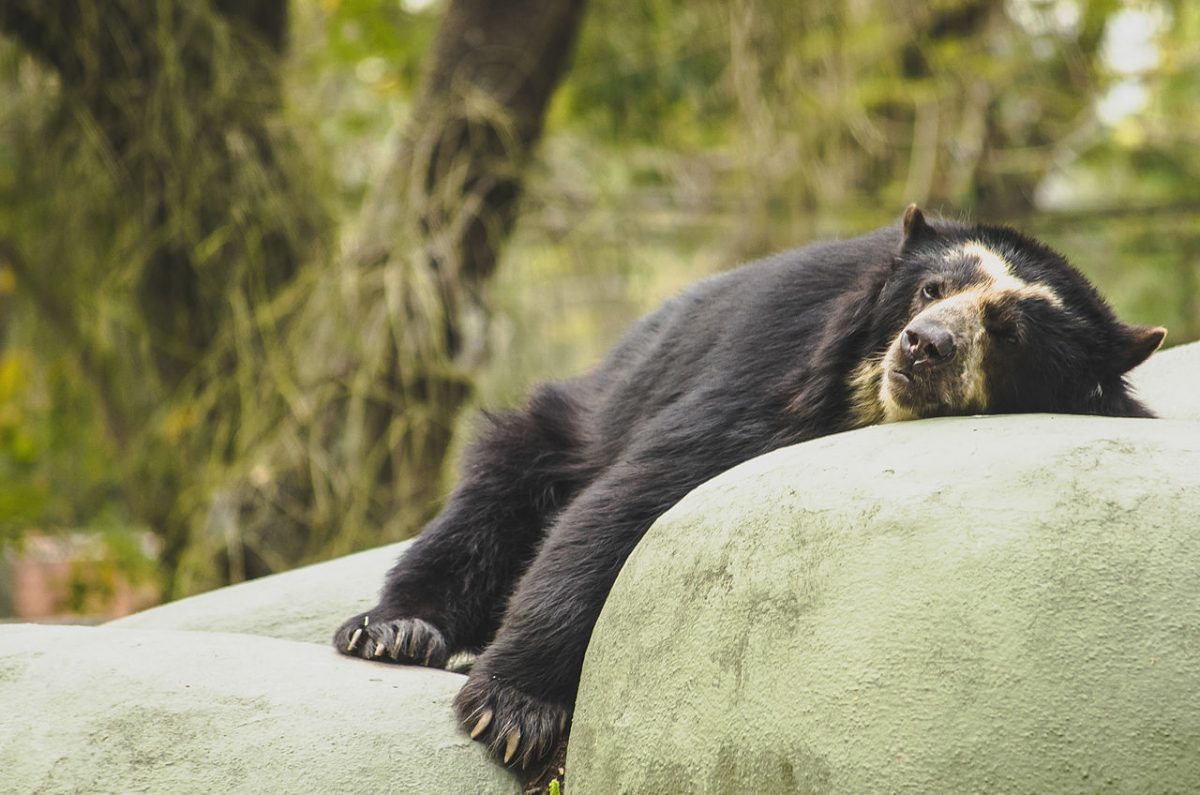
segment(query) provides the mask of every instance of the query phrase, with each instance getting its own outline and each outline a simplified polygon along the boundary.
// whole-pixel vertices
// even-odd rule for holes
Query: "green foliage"
[[[32,432],[39,427],[29,422],[24,398],[27,387],[29,360],[28,352],[12,351],[0,356],[0,540],[15,538],[22,528],[40,518],[48,499],[48,488],[44,480],[35,476],[35,465],[39,451]]]
[[[437,18],[431,11],[413,12],[394,0],[327,0],[322,24],[328,35],[325,59],[330,66],[355,69],[361,78],[385,89],[408,93],[415,91],[419,77],[420,65],[431,44]]]
[[[725,92],[712,90],[721,80],[725,65],[726,37],[718,24],[720,5],[709,2],[681,3],[670,0],[634,0],[630,2],[601,1],[591,7],[571,74],[560,95],[555,120],[581,125],[603,140],[618,142],[667,143],[676,146],[695,146],[715,143],[723,136],[733,118],[732,100]]]
[[[51,528],[89,526],[100,528],[130,528],[129,509],[120,496],[123,477],[114,446],[107,440],[91,394],[71,357],[37,358],[29,348],[11,348],[0,356],[0,538],[19,539],[22,531],[28,527]]]
[[[327,157],[340,200],[333,209],[350,216],[358,209],[373,180],[383,144],[395,127],[396,117],[406,114],[417,88],[420,69],[434,37],[439,9],[435,6],[412,12],[394,0],[326,0],[292,3],[294,55],[287,63],[288,112],[296,126],[313,129],[322,147],[309,155],[318,160]]]

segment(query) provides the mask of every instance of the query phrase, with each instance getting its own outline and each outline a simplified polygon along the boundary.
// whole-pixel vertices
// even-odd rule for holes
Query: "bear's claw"
[[[470,731],[470,736],[472,740],[477,739],[487,727],[490,723],[494,714],[491,709],[485,709],[474,726]]]
[[[371,619],[370,614],[363,614],[346,621],[334,636],[334,645],[340,653],[365,659],[441,668],[445,666],[449,656],[447,643],[441,631],[433,625],[419,618]]]
[[[503,763],[507,765],[514,755],[519,745],[521,734],[520,728],[516,728],[513,732],[508,735],[505,746],[505,750],[503,758]],[[528,757],[528,750],[526,755]]]
[[[473,674],[455,699],[461,725],[471,738],[484,744],[491,756],[504,765],[525,768],[549,761],[566,733],[569,720],[569,708],[527,695],[492,678]]]

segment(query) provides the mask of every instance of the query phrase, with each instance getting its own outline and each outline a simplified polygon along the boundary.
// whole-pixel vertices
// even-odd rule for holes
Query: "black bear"
[[[349,619],[333,636],[339,652],[379,661],[441,667],[455,651],[481,652],[455,702],[462,726],[504,764],[526,766],[544,761],[568,730],[586,646],[606,596],[627,557],[654,520],[700,483],[746,460],[783,446],[874,423],[947,415],[1026,412],[1062,412],[1134,417],[1153,416],[1131,393],[1123,375],[1160,347],[1165,329],[1122,324],[1082,275],[1050,248],[1006,228],[926,219],[914,204],[899,224],[850,240],[829,242],[774,256],[701,282],[632,327],[599,367],[577,378],[537,388],[523,410],[495,415],[463,461],[460,482],[448,502],[387,576],[378,607]]]

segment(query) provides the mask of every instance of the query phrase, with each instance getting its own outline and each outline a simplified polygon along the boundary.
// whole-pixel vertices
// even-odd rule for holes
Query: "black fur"
[[[1008,229],[926,220],[912,207],[901,224],[850,240],[826,243],[778,255],[700,283],[634,326],[598,368],[576,379],[538,388],[524,410],[494,415],[489,428],[464,458],[461,481],[444,508],[387,576],[379,606],[346,622],[333,639],[341,652],[384,661],[442,666],[453,651],[482,652],[456,702],[462,724],[510,765],[544,761],[568,727],[584,653],[600,609],[625,559],[654,520],[697,485],[734,465],[779,447],[855,427],[878,408],[874,391],[852,384],[855,369],[865,367],[872,378],[887,378],[879,363],[936,292],[961,289],[979,277],[977,264],[954,255],[955,247],[974,240],[1003,255],[1016,278],[1051,289],[1061,304],[1016,293],[989,295],[978,317],[976,344],[988,346],[979,366],[986,368],[989,412],[1051,411],[1145,417],[1151,413],[1131,395],[1123,374],[1157,348],[1163,332],[1121,324],[1087,281],[1057,253]],[[918,415],[962,413],[964,406],[947,405],[921,411]]]

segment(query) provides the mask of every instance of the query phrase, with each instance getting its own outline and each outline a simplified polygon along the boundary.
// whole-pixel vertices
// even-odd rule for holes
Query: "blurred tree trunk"
[[[67,128],[96,147],[102,167],[113,173],[118,205],[101,209],[132,243],[123,260],[101,250],[69,270],[123,285],[135,318],[121,321],[128,335],[118,339],[94,326],[95,298],[85,286],[51,275],[49,263],[18,274],[43,306],[59,307],[57,322],[105,406],[109,429],[137,477],[129,495],[138,515],[164,537],[164,562],[173,568],[187,541],[187,516],[179,498],[199,460],[223,455],[224,450],[179,450],[179,434],[201,423],[191,401],[213,371],[211,360],[233,328],[236,308],[266,301],[291,282],[328,226],[324,206],[305,177],[292,141],[278,123],[281,60],[286,44],[287,0],[188,2],[181,0],[69,0],[47,4],[37,0],[0,0],[0,28],[59,75],[61,108],[48,136]],[[208,414],[236,411],[237,401],[221,398]],[[82,218],[63,218],[62,227],[81,232]],[[215,446],[227,440],[207,430],[199,434]],[[166,416],[166,431],[155,419]]]
[[[368,201],[353,259],[364,265],[391,257],[397,244],[409,244],[395,233],[408,219],[417,222],[423,245],[423,266],[434,273],[442,306],[442,349],[453,359],[473,364],[484,341],[470,316],[484,307],[479,291],[494,272],[501,247],[512,229],[525,166],[540,135],[547,104],[564,73],[584,10],[585,0],[517,0],[501,3],[484,0],[456,0],[448,7],[430,56],[410,126],[378,188]]]
[[[301,194],[283,166],[288,154],[276,151],[284,143],[268,129],[280,104],[279,61],[285,46],[287,0],[193,3],[178,0],[74,0],[49,4],[33,0],[0,1],[0,26],[56,70],[61,79],[64,110],[96,125],[126,188],[130,211],[139,218],[149,244],[136,277],[135,292],[159,373],[168,391],[177,387],[211,349],[215,337],[226,324],[231,284],[258,296],[269,296],[294,276],[311,240],[324,222],[310,196]],[[265,211],[265,218],[252,222],[234,215],[242,210]],[[267,205],[267,198],[285,197],[289,206],[273,213]],[[244,169],[258,170],[261,184],[247,183]],[[197,251],[200,242],[209,242],[208,251]]]
[[[344,255],[349,268],[376,273],[400,286],[392,311],[394,327],[380,364],[351,400],[342,440],[348,461],[378,463],[372,474],[354,480],[369,493],[342,500],[351,515],[327,517],[303,554],[313,558],[413,534],[440,504],[445,459],[458,413],[469,395],[474,375],[487,356],[487,306],[484,293],[515,220],[523,175],[542,130],[547,105],[566,70],[585,8],[584,0],[515,0],[501,4],[485,0],[454,0],[447,8],[427,63],[409,126],[368,199]]]

